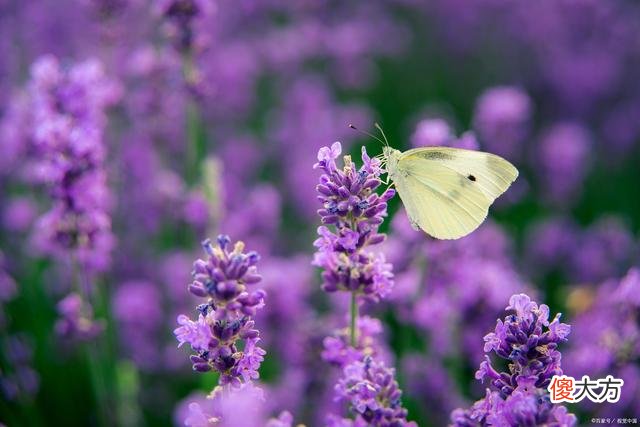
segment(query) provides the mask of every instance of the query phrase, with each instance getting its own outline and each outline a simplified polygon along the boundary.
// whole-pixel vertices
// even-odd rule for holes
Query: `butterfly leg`
[[[384,179],[380,179],[380,182],[385,185],[389,185],[390,184],[390,180],[389,175],[387,172],[386,178],[383,180]],[[393,185],[392,183],[391,185]]]

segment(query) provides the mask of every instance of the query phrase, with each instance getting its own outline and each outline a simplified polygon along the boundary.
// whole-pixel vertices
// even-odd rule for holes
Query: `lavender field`
[[[0,426],[383,427],[419,426],[500,427],[618,425],[640,423],[640,3],[632,0],[0,0]],[[442,241],[415,230],[388,176],[380,137],[399,150],[443,146],[496,153],[517,167],[520,176],[492,206],[486,221],[467,237]],[[617,398],[556,402],[550,390],[560,377],[624,380]]]

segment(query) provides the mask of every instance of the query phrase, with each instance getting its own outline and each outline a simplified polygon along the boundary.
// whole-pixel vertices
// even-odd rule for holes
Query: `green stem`
[[[117,409],[117,426],[130,427],[142,425],[142,414],[138,405],[137,401],[140,385],[139,373],[136,367],[133,363],[125,361],[121,361],[117,363],[116,372],[116,387],[118,399],[116,407]]]
[[[99,335],[94,342],[86,342],[83,346],[84,353],[86,360],[97,409],[97,418],[98,425],[106,426],[109,418],[109,397],[103,365],[100,359],[99,352],[102,347]],[[85,305],[89,300],[87,279],[83,273],[82,268],[75,258],[73,260],[73,280],[75,289],[81,296]]]
[[[199,110],[194,100],[189,100],[187,107],[187,134],[188,138],[186,174],[187,178],[189,184],[194,184],[197,180],[199,173],[199,160],[202,150],[200,142],[200,119]]]
[[[100,361],[97,354],[97,348],[91,343],[87,343],[85,347],[85,351],[90,377],[98,411],[98,425],[108,425],[107,421],[109,418],[109,412],[107,408],[108,404],[107,399],[109,399],[107,392]]]
[[[354,289],[351,294],[350,315],[350,343],[352,347],[356,348],[357,338],[357,322],[358,314],[357,293]],[[349,213],[348,220],[350,224],[350,228],[353,230],[358,230],[358,225],[356,220],[351,213]]]
[[[350,316],[350,342],[351,346],[355,348],[356,346],[357,332],[356,327],[358,312],[357,295],[354,290],[351,295]]]
[[[200,171],[200,160],[204,153],[204,137],[201,122],[200,112],[198,104],[192,93],[187,93],[187,99],[186,114],[187,138],[188,140],[186,158],[186,175],[188,183],[192,185],[196,182]],[[197,81],[196,68],[194,62],[192,52],[186,52],[183,56],[182,60],[183,76],[185,82],[186,90],[191,92]]]

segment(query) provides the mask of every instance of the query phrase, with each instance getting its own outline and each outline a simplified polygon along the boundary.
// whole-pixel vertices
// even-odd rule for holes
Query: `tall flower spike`
[[[103,135],[106,125],[106,108],[115,102],[119,95],[118,86],[106,77],[100,63],[91,60],[76,64],[67,70],[62,68],[54,56],[44,56],[36,61],[31,68],[30,94],[32,111],[33,129],[31,137],[35,154],[35,164],[31,170],[33,180],[46,186],[52,198],[52,208],[40,218],[35,225],[34,238],[37,246],[43,252],[61,259],[68,259],[71,253],[85,272],[101,271],[107,268],[115,239],[112,233],[109,211],[111,197],[105,167],[105,150]]]
[[[195,48],[201,47],[204,42],[205,34],[203,25],[206,20],[214,11],[213,0],[156,0],[155,4],[157,12],[165,20],[166,26],[166,31],[174,46],[180,52],[188,52]]]
[[[560,314],[556,315],[553,321],[549,322],[549,307],[544,304],[539,305],[524,294],[511,296],[507,310],[514,310],[515,314],[508,315],[504,321],[498,319],[495,331],[486,335],[484,349],[485,353],[493,352],[499,357],[508,361],[508,371],[500,372],[494,368],[488,354],[476,374],[476,379],[483,381],[487,377],[494,390],[487,389],[485,398],[477,402],[468,410],[457,409],[451,414],[452,425],[457,427],[488,426],[544,425],[561,427],[575,425],[577,419],[563,407],[550,402],[547,387],[554,375],[563,375],[560,363],[561,355],[557,348],[559,343],[567,340],[571,326],[559,322]]]
[[[318,228],[319,237],[314,244],[318,250],[315,255],[313,264],[323,268],[323,291],[332,292],[340,290],[354,292],[374,300],[385,297],[391,290],[394,282],[390,264],[386,263],[384,256],[367,251],[368,247],[381,243],[385,238],[384,234],[378,233],[378,229],[387,214],[387,203],[395,194],[394,189],[388,189],[380,196],[375,191],[381,184],[380,175],[382,171],[380,161],[375,158],[370,158],[363,146],[362,153],[363,164],[358,170],[349,155],[344,157],[344,168],[338,169],[336,161],[342,151],[340,142],[336,142],[330,147],[323,147],[318,154],[318,162],[313,166],[323,171],[317,190],[319,200],[323,206],[318,212],[324,225]]]
[[[511,296],[507,310],[513,310],[517,313],[507,316],[504,322],[498,319],[495,331],[485,336],[485,353],[494,352],[500,357],[509,361],[509,373],[496,373],[487,355],[476,374],[476,379],[483,380],[487,376],[491,381],[492,385],[500,391],[503,398],[512,393],[519,377],[533,378],[535,387],[546,388],[554,375],[562,375],[562,370],[560,366],[560,352],[556,349],[559,343],[567,340],[570,330],[570,326],[560,322],[560,313],[549,323],[549,307],[544,304],[539,306],[524,294]]]
[[[202,372],[213,370],[220,373],[220,384],[237,387],[251,382],[259,377],[258,370],[266,352],[256,344],[261,340],[253,318],[257,310],[263,307],[266,294],[263,289],[249,290],[261,280],[256,267],[260,256],[255,252],[244,253],[244,242],[238,242],[231,246],[229,236],[219,235],[215,245],[209,240],[202,242],[207,258],[196,260],[192,274],[194,279],[189,286],[189,291],[198,297],[207,298],[206,302],[197,306],[198,316],[196,321],[183,314],[176,319],[179,325],[174,331],[180,347],[187,342],[195,353],[190,357],[195,371]],[[244,346],[238,346],[241,340]]]
[[[322,267],[323,289],[328,292],[342,291],[351,293],[350,326],[325,339],[322,357],[326,361],[342,368],[343,375],[335,387],[335,400],[348,403],[353,419],[329,414],[325,424],[332,427],[365,426],[383,427],[390,426],[416,426],[406,420],[407,413],[400,400],[401,392],[394,377],[396,371],[386,367],[379,357],[374,337],[381,329],[380,323],[368,317],[359,317],[357,296],[376,301],[385,297],[391,290],[393,283],[391,264],[387,263],[382,254],[369,251],[369,247],[379,244],[387,237],[377,231],[387,214],[387,202],[396,192],[389,188],[379,196],[375,191],[381,184],[380,175],[383,171],[380,160],[376,158],[370,158],[363,146],[362,153],[363,165],[358,169],[349,156],[344,156],[344,166],[340,170],[335,162],[342,152],[340,143],[336,142],[330,147],[320,148],[318,155],[318,162],[313,166],[323,171],[317,190],[319,200],[323,206],[318,212],[324,225],[318,228],[319,237],[314,244],[318,248],[314,260],[314,265]]]
[[[370,357],[365,357],[363,361],[357,361],[344,367],[344,375],[335,387],[336,395],[336,400],[348,402],[350,409],[357,415],[356,422],[363,421],[369,426],[376,427],[399,426],[418,426],[413,422],[406,422],[407,410],[403,408],[400,399],[402,393],[395,378],[395,369],[388,368],[380,361],[375,360]]]

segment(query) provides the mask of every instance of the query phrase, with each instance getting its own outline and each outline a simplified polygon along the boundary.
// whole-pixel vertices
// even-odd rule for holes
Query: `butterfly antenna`
[[[385,133],[382,128],[378,123],[374,123],[375,127],[379,130],[384,139],[384,142],[386,146],[389,146],[389,143]]]
[[[352,124],[347,125],[352,129],[362,134],[374,139],[378,141],[382,144],[385,145],[385,142],[378,137],[368,132],[361,130],[357,128]],[[389,144],[387,143],[386,143],[387,146]]]

